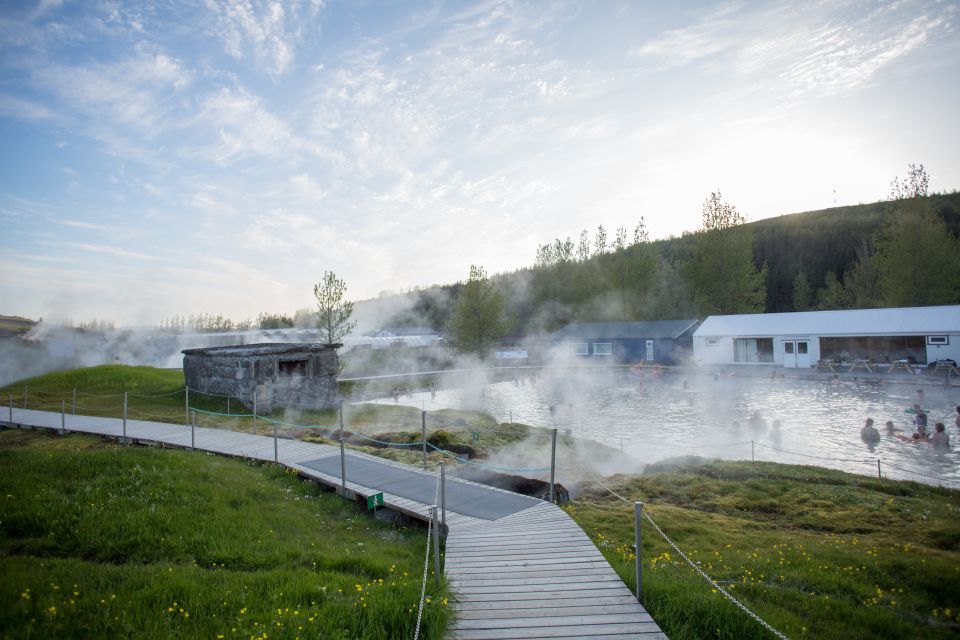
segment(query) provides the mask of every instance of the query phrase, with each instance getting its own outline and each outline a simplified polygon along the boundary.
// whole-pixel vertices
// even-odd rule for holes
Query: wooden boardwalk
[[[482,501],[497,501],[500,496],[516,511],[493,520],[475,516],[471,505],[448,503],[446,519],[448,529],[444,569],[455,595],[456,617],[448,634],[451,639],[474,640],[486,639],[635,638],[650,640],[667,637],[631,593],[578,525],[561,509],[549,503],[530,501],[530,506],[517,506],[517,494],[448,476],[448,488],[455,484],[468,485],[472,496],[482,487]],[[191,427],[164,423],[127,420],[127,439],[138,443],[190,448],[192,441],[196,449],[243,458],[274,461],[274,438],[224,430],[196,427],[191,441]],[[398,486],[393,491],[363,484],[363,478],[351,476],[351,461],[366,461],[353,466],[359,473],[375,464],[383,472],[405,473],[404,485],[414,482],[435,486],[437,476],[406,465],[348,450],[346,497],[359,500],[382,490],[387,507],[425,521],[429,519],[430,504],[399,495],[412,493]],[[341,482],[338,465],[320,464],[333,456],[339,457],[339,447],[280,438],[276,442],[277,461],[325,485],[339,489]],[[122,438],[123,432],[121,419],[66,415],[66,430]],[[61,430],[61,414],[25,409],[13,409],[12,425]],[[1,415],[7,423],[6,409]]]

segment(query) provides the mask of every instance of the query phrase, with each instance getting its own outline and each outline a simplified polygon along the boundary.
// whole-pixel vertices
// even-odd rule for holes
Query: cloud
[[[315,17],[322,7],[323,3],[311,2],[305,6],[300,2],[261,1],[251,0],[207,0],[207,7],[216,16],[216,35],[220,38],[227,53],[239,61],[251,56],[262,71],[275,78],[281,76],[291,68],[295,58],[295,50],[303,36],[302,25]]]
[[[749,86],[743,81],[749,78],[765,83],[772,91],[786,90],[793,94],[813,92],[823,95],[852,92],[861,88],[881,69],[916,50],[936,33],[948,31],[955,11],[954,6],[926,3],[917,16],[917,6],[898,3],[877,6],[853,0],[832,5],[781,3],[758,6],[731,4],[698,18],[693,24],[667,31],[630,50],[629,55],[641,62],[652,61],[654,71],[700,64],[716,74],[727,69],[740,77],[740,86]]]
[[[53,247],[99,254],[101,255],[120,258],[129,258],[139,260],[153,261],[162,260],[159,257],[108,245],[75,242],[57,241],[42,241],[40,244]]]
[[[58,112],[50,107],[35,100],[19,96],[14,96],[6,94],[0,94],[0,114],[11,117],[23,120],[46,121],[53,120],[61,115]]]
[[[947,26],[949,20],[946,16],[934,17],[921,15],[903,24],[898,20],[891,24],[874,24],[873,15],[853,26],[827,25],[809,34],[801,51],[794,52],[793,60],[780,75],[797,93],[816,91],[829,94],[854,91],[867,83],[881,69],[919,48],[931,35]]]
[[[225,165],[250,156],[272,156],[284,150],[290,145],[292,136],[289,126],[280,118],[263,107],[259,99],[243,89],[221,88],[203,98],[193,121],[206,131],[218,130],[217,140],[213,145],[200,150],[200,154],[220,165]]]
[[[78,66],[58,64],[42,64],[34,68],[33,78],[43,89],[56,95],[67,110],[95,117],[97,122],[126,126],[148,136],[156,135],[169,121],[169,116],[176,107],[166,99],[191,83],[192,75],[179,60],[162,53],[144,53],[115,62]]]

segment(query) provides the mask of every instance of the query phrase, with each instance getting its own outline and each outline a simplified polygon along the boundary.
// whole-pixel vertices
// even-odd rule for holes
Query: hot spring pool
[[[751,444],[758,460],[825,466],[862,474],[877,474],[877,458],[884,476],[960,487],[960,432],[955,423],[960,390],[939,385],[858,379],[816,380],[795,377],[773,379],[740,375],[716,377],[712,372],[666,372],[658,378],[621,369],[547,369],[522,371],[515,380],[403,395],[396,402],[430,410],[445,408],[482,410],[502,422],[511,420],[537,427],[554,427],[622,449],[644,463],[686,454],[731,459],[751,459]],[[940,453],[928,445],[905,442],[885,433],[882,425],[891,419],[903,435],[911,435],[913,416],[903,410],[917,402],[916,389],[923,389],[922,407],[928,410],[930,433],[936,422],[944,422],[953,449]],[[865,418],[872,417],[882,437],[876,445],[868,445],[859,438]],[[746,422],[758,410],[767,427],[750,428]],[[775,419],[783,424],[778,431],[772,427]]]

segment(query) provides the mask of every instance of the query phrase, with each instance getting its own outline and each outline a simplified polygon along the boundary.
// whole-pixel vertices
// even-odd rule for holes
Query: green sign
[[[367,497],[367,505],[368,509],[374,509],[378,506],[384,506],[384,500],[383,493],[381,492]]]

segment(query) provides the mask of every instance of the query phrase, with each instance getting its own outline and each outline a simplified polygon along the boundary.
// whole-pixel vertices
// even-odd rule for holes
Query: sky
[[[465,279],[473,263],[494,274],[532,265],[538,244],[602,226],[632,230],[642,215],[653,239],[697,229],[704,199],[717,189],[750,220],[884,198],[910,163],[925,164],[933,192],[960,187],[960,46],[957,1],[875,1],[674,3],[612,0],[531,2],[311,1],[206,0],[202,2],[43,1],[2,3],[0,26],[0,314],[150,326],[177,314],[219,313],[237,319],[313,306],[312,288],[329,269],[345,281],[352,300]]]

